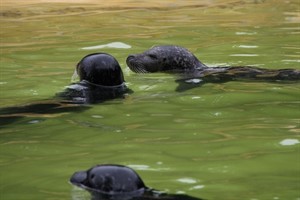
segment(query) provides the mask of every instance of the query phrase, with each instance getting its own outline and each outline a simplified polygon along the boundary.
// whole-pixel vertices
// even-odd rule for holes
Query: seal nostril
[[[135,56],[133,55],[129,55],[126,60],[127,65],[130,67],[131,67],[132,63],[133,59],[134,61]]]
[[[134,55],[129,55],[126,60],[129,61],[135,57]]]

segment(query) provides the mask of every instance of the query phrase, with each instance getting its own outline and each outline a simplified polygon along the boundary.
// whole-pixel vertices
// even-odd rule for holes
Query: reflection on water
[[[299,137],[300,132],[299,123],[299,83],[288,84],[259,82],[243,82],[211,83],[179,93],[173,91],[177,86],[174,76],[163,74],[134,74],[126,66],[125,59],[130,54],[143,51],[154,45],[165,44],[174,44],[187,47],[202,61],[210,66],[223,65],[246,65],[277,69],[284,68],[299,68],[299,4],[298,0],[284,1],[208,1],[142,1],[128,0],[120,1],[114,0],[92,4],[81,1],[76,4],[27,1],[18,2],[4,1],[1,8],[1,71],[0,78],[1,108],[29,104],[50,98],[68,84],[78,59],[89,53],[106,52],[116,57],[121,65],[128,85],[135,93],[125,100],[115,100],[92,106],[79,112],[69,112],[33,115],[26,113],[19,119],[10,121],[0,128],[0,197],[4,199],[89,199],[90,195],[84,191],[75,189],[68,183],[68,179],[76,169],[98,164],[113,163],[131,166],[139,172],[148,186],[173,194],[184,193],[197,198],[212,199],[299,199]]]
[[[285,139],[281,141],[280,144],[284,146],[293,145],[300,143],[298,139]]]
[[[113,43],[104,44],[95,46],[85,47],[81,48],[84,50],[93,50],[107,48],[112,48],[123,49],[127,49],[131,48],[131,46],[127,44],[120,42],[111,42]]]

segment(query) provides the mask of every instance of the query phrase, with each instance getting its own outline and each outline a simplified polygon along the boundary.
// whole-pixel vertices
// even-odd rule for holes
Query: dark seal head
[[[140,54],[130,55],[128,56],[126,61],[129,68],[133,71],[137,73],[160,72],[192,72],[204,68],[208,67],[198,60],[190,51],[185,48],[178,46],[169,45],[167,46],[156,46]]]
[[[93,53],[95,54],[90,54],[86,56],[77,64],[76,71],[80,78],[80,81],[84,80],[90,83],[105,86],[114,86],[122,84],[124,82],[124,78],[122,70],[117,60],[112,56],[108,54],[104,53]]]
[[[125,166],[119,165],[98,165],[93,167],[86,171],[75,172],[70,179],[70,182],[75,185],[85,189],[91,192],[95,195],[95,194],[100,195],[123,196],[128,196],[132,197],[137,196],[141,196],[147,188],[146,187],[142,180],[136,172],[130,168]]]
[[[127,93],[131,92],[126,86],[122,70],[119,64],[116,59],[112,56],[108,54],[104,53],[94,53],[86,56],[80,60],[76,67],[76,73],[72,76],[79,75],[80,81],[69,86],[63,92],[58,94],[57,96],[71,103],[82,104],[98,103],[106,100],[123,97]]]

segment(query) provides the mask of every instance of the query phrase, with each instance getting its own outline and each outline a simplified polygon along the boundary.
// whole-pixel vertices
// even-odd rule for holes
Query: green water
[[[125,62],[127,55],[143,51],[154,45],[163,44],[176,44],[188,48],[207,65],[250,65],[268,68],[300,68],[300,4],[298,0],[284,1],[210,1],[204,6],[197,1],[198,6],[187,6],[174,4],[162,7],[136,1],[140,6],[125,5],[106,7],[100,5],[66,4],[33,4],[1,9],[1,91],[1,108],[40,102],[51,98],[69,84],[76,64],[84,55],[94,52],[107,52],[116,57],[121,64],[128,86],[135,92],[125,99],[119,99],[92,106],[80,112],[29,115],[0,128],[0,199],[7,200],[25,199],[40,200],[90,199],[88,194],[71,186],[67,181],[73,172],[86,169],[96,164],[113,163],[131,166],[139,173],[148,186],[171,193],[185,193],[192,196],[211,200],[216,199],[235,200],[300,200],[300,154],[299,150],[300,130],[300,83],[230,82],[223,84],[208,84],[181,93],[175,92],[176,84],[174,75],[158,74],[139,75],[130,71]],[[108,48],[87,51],[81,48],[107,44],[120,41],[132,47],[128,49]]]

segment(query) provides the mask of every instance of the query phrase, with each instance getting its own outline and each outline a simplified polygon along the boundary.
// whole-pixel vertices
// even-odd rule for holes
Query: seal
[[[117,60],[112,56],[106,53],[94,53],[86,56],[80,60],[76,67],[76,73],[80,77],[80,82],[71,85],[67,87],[65,91],[56,95],[66,100],[68,100],[74,103],[97,103],[105,100],[123,97],[125,93],[131,92],[126,86],[122,70]]]
[[[97,165],[87,170],[75,172],[70,179],[70,183],[76,186],[80,187],[89,191],[92,195],[92,199],[95,200],[111,199],[118,200],[201,200],[201,199],[192,197],[185,195],[169,195],[158,191],[153,189],[148,188],[138,174],[132,169],[128,167],[122,165],[110,164],[103,164],[101,165]]]
[[[209,82],[225,82],[229,81],[250,79],[253,80],[276,81],[300,81],[300,70],[292,69],[281,69],[277,70],[260,68],[248,66],[239,66],[233,67],[229,66],[221,67],[208,67],[200,61],[187,49],[179,46],[168,45],[166,46],[156,46],[142,53],[128,56],[126,60],[127,65],[133,72],[140,73],[152,73],[156,72],[177,73],[181,74],[181,80],[177,80],[177,82],[194,83],[201,84]]]
[[[26,116],[32,116],[32,114],[39,115],[50,114],[66,112],[80,112],[87,109],[89,107],[80,105],[85,104],[99,103],[107,100],[124,97],[129,93],[133,92],[126,86],[122,70],[116,59],[112,56],[106,53],[93,53],[82,58],[78,63],[75,69],[77,74],[79,75],[80,81],[71,85],[67,86],[65,90],[56,94],[55,98],[50,100],[45,100],[21,106],[15,106],[4,108],[0,108],[0,125],[4,125],[12,123]]]
[[[122,84],[125,82],[122,70],[118,62],[112,55],[105,53],[95,53],[87,55],[80,60],[76,67],[76,70],[80,78],[80,81],[84,80],[92,84],[94,84],[104,86],[117,86]]]
[[[140,196],[144,193],[147,188],[137,173],[130,168],[120,165],[98,165],[93,167],[86,171],[82,171],[76,172],[71,176],[70,182],[75,185],[83,188],[95,194],[100,194],[103,196],[126,196],[131,197]]]
[[[207,66],[197,59],[190,51],[185,48],[177,46],[156,46],[148,50],[143,53],[134,55],[129,55],[126,60],[128,67],[133,71],[137,73],[160,72],[192,72],[196,70],[207,68]]]

